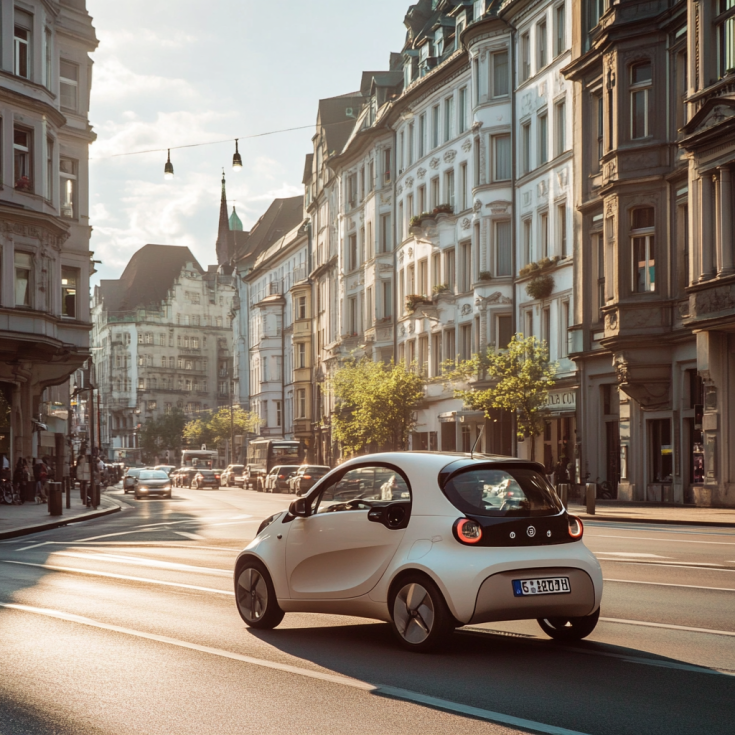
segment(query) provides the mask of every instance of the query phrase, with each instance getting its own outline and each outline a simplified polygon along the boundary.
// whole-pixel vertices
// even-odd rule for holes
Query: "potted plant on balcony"
[[[441,283],[443,284],[438,284],[434,285],[432,290],[434,295],[437,296],[440,294],[449,292],[450,290],[449,284],[445,283]]]
[[[534,299],[538,299],[540,300],[548,298],[552,293],[554,286],[554,279],[552,275],[547,273],[548,274],[541,274],[535,277],[527,284],[526,289],[527,294]]]
[[[426,228],[435,225],[435,215],[431,212],[423,212],[417,216],[421,223],[422,227]]]
[[[446,204],[441,204],[434,208],[433,213],[437,219],[442,219],[449,215],[453,214],[453,209],[452,205],[444,203]]]
[[[411,294],[406,296],[406,308],[408,312],[412,313],[421,305],[429,305],[433,302],[425,296],[418,294]]]
[[[478,275],[478,279],[481,281],[487,281],[491,280],[493,274],[489,271],[481,271]]]
[[[416,235],[421,234],[422,228],[421,215],[416,215],[411,217],[409,222],[410,230],[411,234]]]

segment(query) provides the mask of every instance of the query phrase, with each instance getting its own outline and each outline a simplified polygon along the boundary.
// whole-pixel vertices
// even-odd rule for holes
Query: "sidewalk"
[[[66,509],[66,498],[64,494],[62,509],[63,516],[50,516],[46,504],[25,503],[19,506],[9,505],[0,505],[0,539],[12,538],[55,528],[74,522],[90,520],[108,515],[119,511],[124,507],[120,503],[103,493],[100,500],[100,505],[97,510],[85,506],[80,499],[78,488],[71,492],[71,509]]]
[[[648,503],[627,503],[623,502],[598,500],[596,504],[596,515],[589,515],[586,511],[586,506],[575,501],[569,501],[568,510],[584,520],[610,521],[644,523],[658,523],[662,524],[729,527],[735,528],[735,509],[704,508],[692,506],[676,506]]]

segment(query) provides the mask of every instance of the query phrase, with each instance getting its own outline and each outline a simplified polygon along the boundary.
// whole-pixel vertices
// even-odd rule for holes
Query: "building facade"
[[[0,266],[0,452],[10,459],[40,455],[38,421],[42,414],[45,388],[62,384],[89,356],[90,311],[87,295],[91,269],[88,172],[88,147],[95,137],[88,119],[92,64],[89,54],[97,47],[97,39],[84,0],[64,0],[55,3],[27,0],[23,2],[3,2],[0,6],[0,167]]]
[[[146,245],[134,254],[119,280],[103,280],[94,290],[92,305],[94,322],[93,341],[99,404],[101,446],[106,457],[114,461],[140,462],[142,458],[139,442],[139,432],[145,422],[178,409],[193,419],[199,413],[230,405],[232,385],[232,316],[236,292],[233,276],[224,274],[214,265],[205,271],[186,246]]]

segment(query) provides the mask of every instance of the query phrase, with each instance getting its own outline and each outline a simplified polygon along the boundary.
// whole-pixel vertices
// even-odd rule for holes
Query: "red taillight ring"
[[[482,538],[482,528],[477,522],[467,518],[461,518],[456,521],[453,528],[456,538],[462,543],[472,545],[479,543]],[[468,533],[469,531],[468,524],[473,527],[477,535],[475,536]]]
[[[570,537],[574,539],[578,539],[582,538],[584,530],[583,524],[580,518],[570,515],[568,517],[568,529]],[[578,528],[577,533],[573,532],[573,523],[576,523]]]

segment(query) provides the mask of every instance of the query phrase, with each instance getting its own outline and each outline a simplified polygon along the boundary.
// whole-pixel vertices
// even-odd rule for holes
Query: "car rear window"
[[[524,517],[554,515],[562,511],[563,507],[554,491],[539,472],[526,468],[469,468],[451,477],[443,488],[444,493],[453,505],[467,514],[497,517]]]
[[[215,474],[216,473],[212,470],[199,470],[199,474],[203,476],[211,476]]]
[[[168,479],[168,475],[166,472],[158,470],[151,470],[149,471],[141,471],[139,479],[144,480],[151,480]]]

